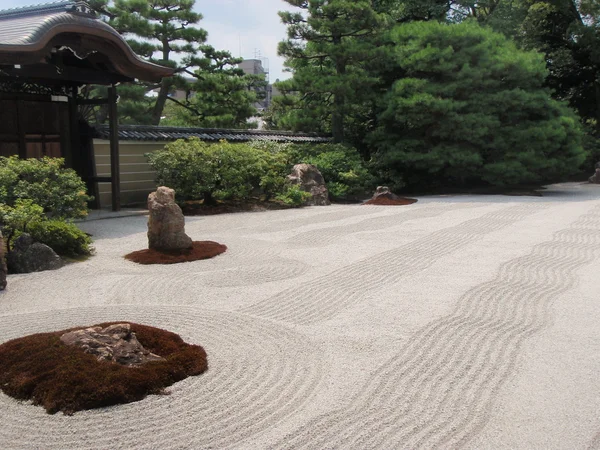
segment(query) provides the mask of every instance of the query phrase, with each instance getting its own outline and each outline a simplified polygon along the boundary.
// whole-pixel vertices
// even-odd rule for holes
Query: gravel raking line
[[[464,203],[459,205],[455,204],[451,205],[442,203],[428,203],[417,208],[402,210],[401,207],[397,207],[398,212],[391,215],[367,218],[364,219],[359,222],[347,225],[340,225],[301,232],[285,240],[285,243],[292,247],[319,247],[330,243],[335,240],[353,233],[382,230],[400,225],[403,223],[411,220],[436,217],[447,212],[477,207],[482,205]],[[363,207],[368,208],[370,204]]]
[[[209,356],[209,371],[200,376],[189,378],[171,387],[172,394],[167,396],[150,396],[139,402],[109,408],[79,412],[73,416],[49,415],[40,407],[25,406],[0,393],[0,447],[7,449],[54,449],[159,448],[163,449],[198,448],[224,448],[241,442],[245,439],[270,427],[301,408],[312,397],[322,376],[321,351],[301,335],[274,323],[238,315],[180,306],[176,308],[153,306],[79,308],[0,317],[0,342],[28,334],[113,320],[127,320],[167,329],[179,334],[188,342],[203,345]]]
[[[327,320],[364,298],[367,293],[384,285],[389,282],[396,282],[404,276],[424,270],[443,256],[452,253],[489,233],[497,231],[546,208],[545,204],[510,206],[435,232],[409,243],[361,260],[313,280],[305,289],[290,288],[270,298],[240,310],[242,312],[256,316],[297,324],[305,325]]]
[[[124,260],[123,254],[146,247],[146,216],[83,222],[80,228],[94,235],[97,255],[54,271],[9,276],[8,289],[0,293],[0,343],[30,334],[109,321],[131,321],[166,329],[207,350],[209,371],[174,384],[169,395],[151,395],[139,402],[64,415],[48,415],[43,408],[14,400],[0,392],[0,450],[211,449],[414,449],[476,447],[500,448],[505,442],[550,442],[556,448],[568,448],[572,439],[591,450],[600,450],[596,373],[600,368],[596,325],[600,310],[595,301],[593,274],[600,265],[600,189],[596,186],[570,183],[551,186],[541,198],[474,196],[426,197],[414,205],[398,207],[347,205],[187,218],[186,231],[194,240],[213,240],[228,246],[228,251],[214,259],[166,266],[143,266]],[[525,424],[543,409],[545,415],[531,431]]]
[[[485,424],[494,401],[505,380],[512,374],[522,342],[548,325],[552,301],[573,286],[577,279],[576,270],[600,256],[600,206],[582,216],[569,227],[555,233],[551,240],[535,245],[529,254],[504,263],[495,278],[468,291],[460,300],[452,313],[429,324],[414,335],[403,349],[379,370],[347,407],[321,416],[287,436],[272,448],[460,448]]]

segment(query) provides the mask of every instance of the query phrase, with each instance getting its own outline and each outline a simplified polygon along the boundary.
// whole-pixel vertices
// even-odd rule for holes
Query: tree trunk
[[[164,78],[161,83],[158,95],[152,113],[151,124],[156,126],[159,125],[160,121],[166,102],[169,92],[171,86],[168,78]],[[162,61],[166,62],[169,60],[170,52],[169,42],[167,38],[162,38],[162,50],[163,56]],[[169,22],[163,22],[163,26],[167,26]]]
[[[342,143],[344,139],[344,120],[345,96],[340,93],[334,93],[332,120],[331,127],[332,125],[332,135],[334,143]],[[345,75],[346,71],[346,63],[344,59],[339,58],[335,60],[336,75],[341,76]],[[333,43],[336,45],[341,45],[341,36],[337,36],[333,35]],[[340,85],[342,80],[337,80]]]
[[[170,87],[169,80],[165,78],[162,80],[158,95],[152,113],[152,125],[159,125],[160,121],[166,102],[169,93]]]
[[[343,142],[344,138],[344,118],[343,111],[345,102],[344,101],[344,97],[337,93],[334,97],[334,105],[332,115],[332,135],[334,143],[339,143]]]

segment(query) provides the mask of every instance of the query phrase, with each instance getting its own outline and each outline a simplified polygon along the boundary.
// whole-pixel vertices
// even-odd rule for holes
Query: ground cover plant
[[[36,405],[41,405],[51,414],[61,411],[67,415],[77,411],[139,401],[148,395],[166,393],[165,388],[185,378],[203,373],[208,367],[206,353],[202,347],[185,343],[176,333],[140,324],[130,323],[132,330],[141,344],[152,353],[161,356],[166,360],[150,362],[139,367],[127,367],[113,362],[99,361],[95,356],[85,353],[81,348],[64,344],[59,338],[65,333],[82,327],[54,332],[36,334],[12,340],[0,345],[0,388],[5,394],[20,400],[30,400]],[[103,327],[122,322],[112,322],[95,325]]]
[[[125,259],[141,264],[171,264],[194,261],[212,258],[221,254],[227,250],[227,246],[213,241],[193,241],[192,248],[178,251],[160,251],[153,249],[146,249],[132,252],[125,255]]]

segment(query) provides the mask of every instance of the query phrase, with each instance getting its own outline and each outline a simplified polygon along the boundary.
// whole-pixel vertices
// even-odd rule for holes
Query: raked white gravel
[[[141,266],[123,259],[124,254],[147,247],[145,216],[86,221],[79,225],[94,236],[96,255],[84,262],[69,265],[57,271],[9,276],[7,290],[0,294],[0,343],[29,334],[106,321],[135,321],[171,330],[189,342],[204,345],[209,357],[209,372],[173,385],[171,396],[151,396],[136,403],[77,413],[73,416],[47,415],[42,408],[19,402],[0,393],[0,449],[280,449],[514,448],[575,449],[600,448],[600,297],[600,186],[570,183],[550,186],[543,197],[465,196],[423,197],[415,205],[399,207],[349,205],[187,218],[186,231],[195,240],[212,240],[228,245],[227,253],[210,260],[164,266]]]

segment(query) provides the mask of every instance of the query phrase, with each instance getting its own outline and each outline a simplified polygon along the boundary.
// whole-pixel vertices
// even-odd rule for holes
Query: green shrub
[[[30,199],[17,199],[13,207],[4,203],[0,203],[0,226],[7,245],[7,249],[10,251],[13,239],[21,232],[25,231],[28,225],[32,222],[44,220],[43,208],[35,203]]]
[[[73,257],[89,255],[92,253],[91,245],[92,241],[90,237],[78,228],[75,224],[58,220],[44,220],[30,223],[25,230],[32,236],[34,240],[49,246],[59,255]]]
[[[289,150],[290,154],[289,158],[297,163],[314,164],[319,170],[324,178],[332,200],[354,200],[368,194],[374,188],[375,180],[367,168],[358,151],[354,148],[340,144],[302,144],[293,146]]]
[[[146,154],[151,166],[157,173],[156,183],[175,189],[177,202],[202,199],[209,204],[216,199],[244,199],[257,193],[270,197],[281,191],[285,179],[286,157],[281,153],[258,149],[245,144],[233,144],[223,141],[216,144],[205,143],[197,138],[191,138],[187,140],[179,140],[169,144],[163,150]]]
[[[204,200],[206,204],[218,199],[244,199],[252,195],[262,196],[266,200],[281,196],[294,204],[299,195],[286,187],[285,179],[294,164],[305,163],[317,165],[324,177],[333,200],[349,200],[359,198],[374,188],[374,178],[369,172],[356,149],[338,144],[297,145],[258,141],[242,144],[233,144],[223,141],[217,144],[212,144],[201,141],[197,138],[191,138],[187,140],[179,140],[169,144],[162,150],[146,155],[152,167],[157,173],[157,184],[175,188],[177,201],[181,203],[190,200]]]
[[[23,159],[13,156],[11,157],[0,157],[0,202],[10,206],[15,206],[17,199],[31,199],[33,203],[42,207],[44,212],[48,217],[61,218],[81,218],[87,216],[87,202],[93,198],[86,194],[86,185],[72,169],[64,169],[64,160],[59,158]]]
[[[287,186],[283,192],[275,197],[277,200],[282,202],[287,205],[296,207],[301,206],[309,199],[311,198],[311,194],[302,190],[296,185]]]

